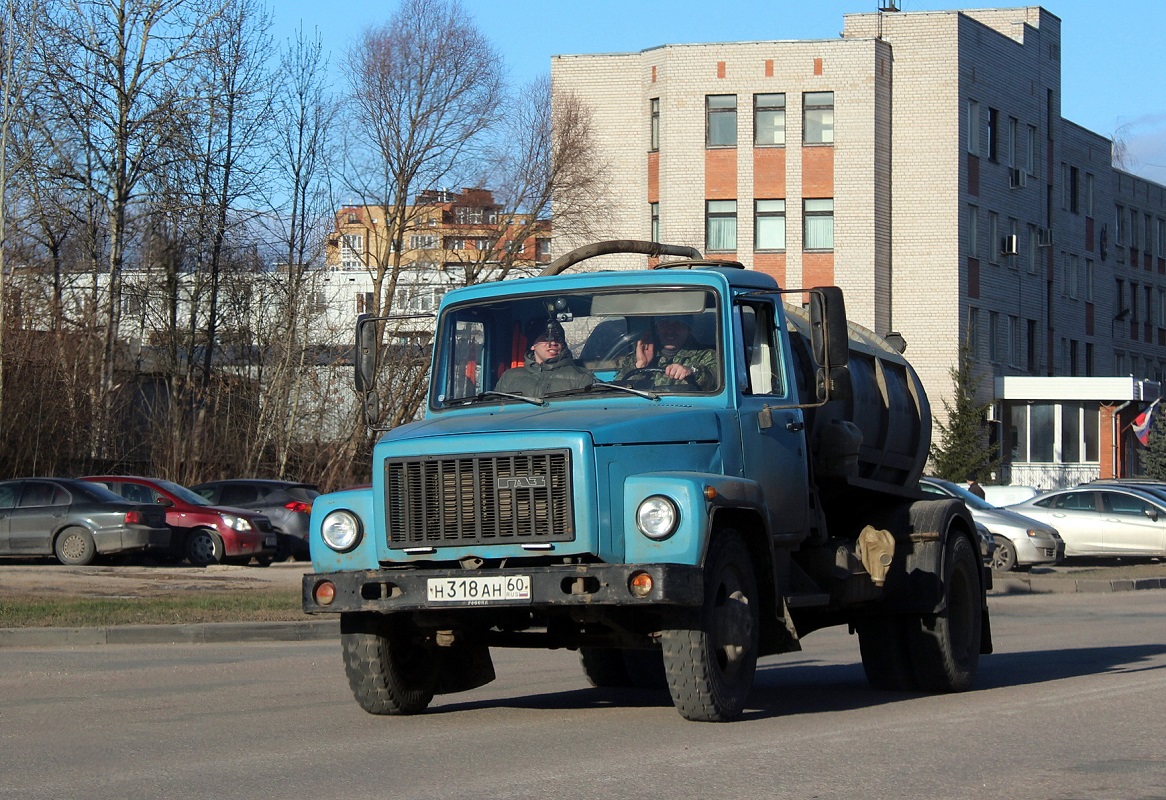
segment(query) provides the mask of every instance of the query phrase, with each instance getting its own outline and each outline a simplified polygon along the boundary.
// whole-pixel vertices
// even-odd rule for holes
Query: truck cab
[[[489,646],[536,646],[580,649],[585,674],[597,685],[626,685],[651,674],[668,685],[682,714],[692,719],[726,720],[741,713],[759,655],[798,649],[803,634],[826,625],[893,615],[935,613],[947,600],[934,586],[918,593],[918,566],[933,575],[945,568],[943,554],[910,538],[916,482],[926,456],[930,419],[922,389],[906,361],[870,333],[847,325],[838,289],[798,290],[791,306],[771,276],[692,257],[654,269],[580,272],[474,286],[448,293],[436,317],[429,389],[423,420],[388,430],[374,447],[371,486],[319,497],[312,508],[311,551],[316,574],[304,576],[304,610],[340,614],[350,682],[360,704],[373,713],[417,713],[437,693],[471,688],[493,678]],[[382,320],[365,319],[358,328],[358,390],[372,391]],[[957,535],[974,542],[974,526],[955,504],[934,503],[941,546]],[[984,570],[968,566],[964,602],[976,606],[976,633],[963,650],[979,652]],[[558,360],[538,361],[536,344],[561,338]],[[426,665],[412,680],[402,679],[402,658]]]

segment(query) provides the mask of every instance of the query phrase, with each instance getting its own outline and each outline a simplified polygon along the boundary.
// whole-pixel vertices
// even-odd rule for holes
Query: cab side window
[[[754,395],[786,395],[786,386],[782,366],[781,352],[774,322],[774,310],[770,303],[747,303],[739,306],[744,351],[743,359],[748,375],[748,393]]]

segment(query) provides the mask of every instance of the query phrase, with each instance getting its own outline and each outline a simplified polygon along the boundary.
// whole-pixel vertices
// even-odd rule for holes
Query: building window
[[[754,99],[754,144],[758,146],[777,145],[785,145],[785,94],[755,94]]]
[[[1019,141],[1019,121],[1014,117],[1009,117],[1008,167],[1017,167]]]
[[[735,200],[706,201],[706,251],[735,252],[737,244],[737,204]]]
[[[999,316],[998,312],[990,311],[989,316],[988,343],[988,358],[991,363],[997,363],[999,360],[998,343],[999,337]]]
[[[1079,290],[1078,257],[1076,254],[1069,254],[1068,259],[1066,280],[1068,297],[1072,299],[1077,299]]]
[[[1144,248],[1147,254],[1152,255],[1154,250],[1153,243],[1153,219],[1148,213],[1144,215]],[[1158,255],[1162,255],[1161,250]]]
[[[1035,374],[1037,371],[1037,321],[1031,320],[1026,320],[1027,332],[1027,339],[1026,343],[1027,347],[1025,367],[1030,373]]]
[[[1161,256],[1166,255],[1166,220],[1159,218],[1156,221],[1157,225],[1158,253]]]
[[[1130,220],[1129,231],[1130,247],[1135,249],[1139,247],[1138,228],[1138,210],[1130,208]]]
[[[803,142],[807,144],[832,144],[834,140],[834,92],[810,92],[804,94]]]
[[[1014,367],[1018,367],[1020,362],[1020,321],[1018,317],[1009,314],[1008,321],[1009,351],[1009,364]]]
[[[1094,215],[1094,175],[1091,173],[1086,173],[1085,184],[1085,208],[1084,210],[1085,216],[1092,218]]]
[[[438,237],[434,235],[410,235],[408,242],[408,249],[412,250],[425,249],[432,249],[438,247]]]
[[[968,208],[968,236],[967,234],[968,248],[967,253],[969,258],[979,258],[978,237],[978,207],[971,204]]]
[[[754,246],[756,250],[784,250],[786,245],[785,199],[772,199],[770,200],[755,200],[755,215]]]
[[[998,217],[997,212],[988,212],[988,244],[989,248],[988,259],[989,263],[994,264],[998,263],[1001,246]]]
[[[1124,228],[1125,230],[1125,223],[1124,208],[1119,205],[1115,205],[1115,232],[1114,243],[1117,245],[1123,245],[1125,241]]]
[[[454,251],[465,250],[465,239],[461,237],[446,237],[444,241],[444,249]]]
[[[539,259],[546,259],[550,257],[551,251],[551,239],[548,237],[538,237],[536,240],[536,254]]]
[[[967,106],[967,150],[969,154],[975,155],[979,156],[980,146],[980,108],[979,103],[975,100],[969,99]]]
[[[735,95],[708,95],[706,99],[706,146],[711,147],[732,147],[737,145],[737,99]]]
[[[1018,254],[1020,250],[1019,239],[1019,225],[1018,220],[1010,217],[1008,229],[1010,238],[1010,245],[1011,251],[1008,255],[1006,260],[1009,267],[1013,269],[1017,269],[1017,264]]]
[[[1085,283],[1084,290],[1084,299],[1088,302],[1093,302],[1094,298],[1093,292],[1094,270],[1094,264],[1092,259],[1085,258],[1085,268],[1084,279]]]
[[[993,162],[997,161],[1000,130],[999,129],[999,113],[997,109],[989,108],[988,115],[987,145],[988,153],[988,158]]]
[[[344,269],[355,269],[363,267],[363,236],[359,234],[343,234],[341,237],[341,267]]]
[[[1027,128],[1027,139],[1025,155],[1025,168],[1027,173],[1031,176],[1035,176],[1036,150],[1037,128],[1031,124]]]
[[[659,149],[660,117],[660,103],[659,98],[654,98],[650,100],[650,150],[655,151]]]
[[[1027,271],[1031,274],[1035,274],[1037,270],[1038,252],[1036,227],[1030,223],[1027,227],[1027,241],[1026,245]]]
[[[980,346],[979,315],[979,309],[975,307],[969,307],[968,318],[968,327],[966,339],[967,345],[973,358],[978,358]]]
[[[375,314],[374,292],[358,292],[355,297],[356,303],[356,314]]]
[[[1130,311],[1129,319],[1132,325],[1139,322],[1138,306],[1139,294],[1139,285],[1134,282],[1130,282],[1129,287],[1129,302],[1128,307]]]
[[[804,250],[832,250],[834,246],[834,199],[804,199]]]
[[[650,241],[655,242],[660,242],[660,229],[659,202],[650,203]]]
[[[1069,168],[1069,211],[1074,214],[1079,213],[1079,206],[1078,202],[1079,190],[1079,169],[1074,166]]]

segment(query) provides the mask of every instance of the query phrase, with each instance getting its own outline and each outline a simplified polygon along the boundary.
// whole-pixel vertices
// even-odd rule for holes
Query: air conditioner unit
[[[1027,174],[1024,169],[1018,168],[1009,168],[1009,184],[1010,188],[1022,188],[1026,186]]]
[[[1041,228],[1037,230],[1037,247],[1050,247],[1054,244],[1053,237],[1053,233],[1051,229]]]
[[[1000,244],[1000,251],[1002,255],[1017,255],[1017,235],[1014,234],[1002,237]]]

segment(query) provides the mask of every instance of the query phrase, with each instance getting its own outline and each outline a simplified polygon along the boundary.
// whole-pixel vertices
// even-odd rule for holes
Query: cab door
[[[789,371],[790,361],[777,327],[777,311],[772,300],[766,298],[739,302],[734,309],[735,349],[732,360],[738,403],[744,477],[759,483],[767,507],[771,534],[800,540],[808,527],[809,486],[803,411],[789,406],[797,403],[796,387]]]

